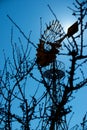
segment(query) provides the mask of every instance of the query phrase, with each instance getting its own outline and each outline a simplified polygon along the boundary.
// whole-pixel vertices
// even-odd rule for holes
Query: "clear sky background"
[[[42,17],[42,26],[44,30],[45,24],[46,23],[50,23],[48,22],[54,19],[54,18],[47,5],[48,4],[49,4],[55,13],[58,19],[66,31],[66,27],[67,28],[75,22],[77,20],[72,16],[72,12],[66,7],[70,6],[71,7],[74,0],[0,0],[0,69],[2,69],[3,63],[3,48],[6,54],[6,55],[10,56],[11,52],[10,38],[11,36],[11,28],[13,25],[10,21],[6,15],[8,14],[17,24],[23,31],[26,35],[27,36],[28,36],[30,31],[32,31],[30,40],[34,42],[36,44],[38,43],[40,36],[40,17]],[[82,121],[81,120],[83,116],[87,110],[87,87],[78,91],[75,95],[76,96],[75,100],[72,101],[73,109],[76,115],[74,115],[72,120],[74,124],[75,124]],[[14,33],[15,37],[17,34],[18,33]]]

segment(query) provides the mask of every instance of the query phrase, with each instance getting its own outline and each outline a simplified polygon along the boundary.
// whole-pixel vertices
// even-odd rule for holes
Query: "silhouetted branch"
[[[16,26],[14,27],[18,27],[17,28],[26,40],[30,43],[36,48],[37,48],[35,44],[28,39],[30,38],[27,38],[27,37],[18,25],[13,21],[9,15],[7,15],[7,16],[11,22]]]

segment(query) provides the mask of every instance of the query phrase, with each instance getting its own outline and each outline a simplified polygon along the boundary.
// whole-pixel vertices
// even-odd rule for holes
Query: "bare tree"
[[[28,38],[18,25],[8,16],[9,20],[13,23],[18,30],[26,41],[26,47],[23,43],[22,38],[18,38],[20,44],[16,44],[13,40],[13,33],[14,31],[12,27],[11,32],[11,36],[12,56],[12,61],[4,54],[5,63],[3,69],[0,73],[0,122],[1,124],[0,129],[10,130],[14,128],[14,124],[19,127],[16,129],[27,130],[69,130],[69,122],[67,121],[67,117],[70,112],[72,112],[72,107],[68,103],[73,99],[73,95],[74,91],[78,90],[81,88],[86,86],[87,82],[87,75],[84,69],[87,63],[87,57],[86,50],[87,46],[86,41],[87,39],[83,37],[87,31],[87,23],[86,19],[87,13],[87,0],[80,2],[77,0],[75,0],[74,7],[76,9],[68,8],[73,11],[73,15],[78,19],[68,30],[66,35],[59,21],[49,5],[48,6],[52,14],[54,15],[55,19],[49,23],[41,36],[38,46],[37,46],[32,42],[30,40],[30,34]],[[87,130],[87,115],[85,114],[82,121],[81,126],[82,130]],[[37,51],[35,58],[32,58],[32,48]],[[75,125],[71,130],[77,130],[78,126]],[[67,66],[66,61],[69,65],[69,67],[65,67]],[[34,85],[31,81],[35,83],[35,87]],[[36,76],[38,72],[38,77]],[[14,110],[16,108],[17,112]]]
[[[30,103],[29,103],[27,98],[25,94],[27,94],[26,93],[25,89],[29,74],[32,70],[35,64],[35,60],[34,59],[30,59],[31,48],[30,47],[29,40],[27,40],[27,44],[26,48],[24,47],[23,46],[23,42],[22,44],[21,38],[17,38],[19,39],[19,43],[20,47],[15,43],[13,43],[13,29],[12,27],[11,34],[11,38],[12,52],[13,58],[12,56],[13,61],[11,63],[11,60],[7,57],[5,55],[5,64],[3,70],[0,75],[0,95],[1,93],[0,100],[1,98],[0,105],[1,116],[0,120],[1,124],[1,128],[7,130],[13,129],[12,124],[14,121],[19,123],[20,124],[21,124],[22,129],[27,130],[31,129],[30,128],[29,124],[33,114],[35,106],[35,98],[31,98]],[[20,108],[19,113],[21,114],[15,113],[14,113],[13,109],[18,109],[18,107]],[[16,103],[18,104],[16,107]]]
[[[85,31],[87,31],[87,23],[86,19],[87,13],[87,1],[80,2],[77,0],[74,2],[75,9],[73,9],[69,7],[69,9],[73,11],[73,16],[77,17],[77,21],[69,28],[68,29],[67,34],[64,34],[61,26],[58,20],[52,21],[51,24],[47,25],[46,29],[43,34],[41,38],[40,43],[38,46],[37,53],[37,58],[38,68],[40,72],[44,86],[46,89],[47,93],[46,97],[40,118],[42,117],[43,118],[42,122],[42,126],[41,129],[46,130],[44,129],[57,130],[68,130],[69,128],[66,118],[67,116],[72,110],[71,106],[66,105],[73,99],[73,95],[74,91],[78,90],[83,87],[87,85],[87,76],[84,70],[85,67],[87,62],[87,56],[86,51],[85,51],[87,46],[86,41],[84,35],[85,35]],[[64,65],[66,68],[66,61],[70,65],[69,68],[64,70]],[[59,57],[65,57],[65,61],[63,58],[63,61],[59,61]],[[55,15],[49,5],[50,9],[54,16],[56,16]],[[67,41],[62,41],[66,38],[67,36]],[[83,128],[81,129],[86,129],[84,124]],[[73,127],[73,129],[77,129],[77,125],[76,127]],[[85,122],[86,124],[86,115],[85,117]],[[61,45],[63,50],[62,52],[61,48]]]

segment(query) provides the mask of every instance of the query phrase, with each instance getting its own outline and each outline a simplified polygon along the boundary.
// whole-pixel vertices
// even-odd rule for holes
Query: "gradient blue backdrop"
[[[40,36],[40,17],[42,17],[42,27],[44,28],[45,23],[50,23],[48,22],[55,18],[54,17],[50,11],[47,5],[48,4],[51,6],[56,15],[58,19],[61,23],[65,30],[76,20],[72,15],[72,12],[66,7],[70,6],[71,7],[74,0],[0,0],[0,69],[2,69],[3,63],[3,48],[6,54],[6,55],[10,56],[11,52],[10,38],[11,36],[11,26],[13,26],[13,25],[7,17],[7,14],[16,22],[26,35],[27,36],[29,35],[30,29],[32,32],[31,37],[31,41],[32,41],[36,44],[38,43]],[[71,103],[73,106],[73,110],[75,113],[72,119],[73,124],[80,123],[83,116],[87,110],[87,101],[86,103],[87,95],[87,87],[85,88],[83,88],[76,93],[75,96],[76,97]],[[15,37],[17,34],[18,33],[14,33]]]

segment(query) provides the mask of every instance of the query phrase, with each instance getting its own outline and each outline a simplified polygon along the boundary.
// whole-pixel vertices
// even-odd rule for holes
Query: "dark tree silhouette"
[[[0,71],[0,124],[0,129],[9,130],[14,129],[14,125],[17,126],[17,129],[26,130],[69,130],[69,124],[67,120],[67,116],[72,112],[72,107],[68,103],[73,99],[73,95],[75,91],[87,85],[87,75],[85,69],[87,62],[87,56],[86,49],[87,47],[85,34],[87,33],[87,23],[86,19],[87,15],[87,0],[80,2],[77,0],[75,0],[75,3],[73,3],[75,9],[69,8],[73,13],[76,18],[76,21],[68,30],[66,35],[61,25],[53,11],[49,5],[48,6],[52,14],[54,15],[55,19],[49,23],[44,31],[41,35],[40,42],[37,47],[33,42],[30,41],[30,34],[28,38],[18,25],[7,15],[9,19],[20,32],[23,37],[27,42],[26,46],[22,43],[23,38],[19,38],[19,44],[17,44],[13,41],[14,31],[12,27],[11,31],[11,36],[12,56],[12,61],[4,54],[5,63],[2,71]],[[87,129],[87,113],[83,117],[80,129],[85,130]],[[35,58],[32,57],[32,50],[36,50]],[[76,124],[71,130],[75,130],[79,129]],[[68,67],[67,65],[68,62]]]

